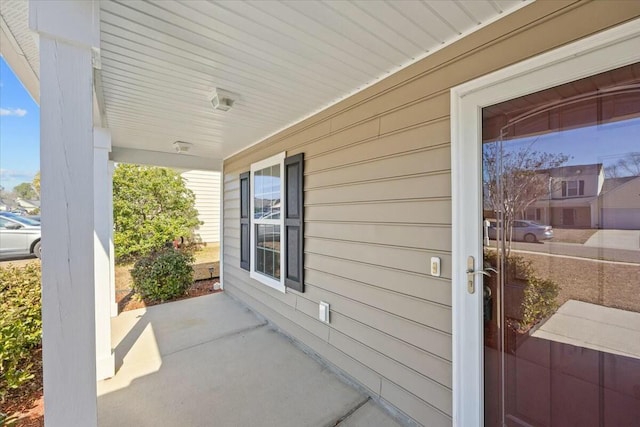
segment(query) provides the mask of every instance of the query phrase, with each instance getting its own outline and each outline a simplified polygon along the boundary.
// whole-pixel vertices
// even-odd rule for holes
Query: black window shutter
[[[250,270],[250,187],[250,172],[246,172],[241,174],[240,175],[240,267],[246,270]]]
[[[303,153],[286,158],[284,162],[285,194],[284,239],[286,250],[285,285],[300,292],[304,292],[304,185],[303,181],[304,155]]]
[[[584,180],[579,180],[579,195],[584,195]]]
[[[562,181],[562,197],[566,197],[567,195],[567,183],[566,181]]]

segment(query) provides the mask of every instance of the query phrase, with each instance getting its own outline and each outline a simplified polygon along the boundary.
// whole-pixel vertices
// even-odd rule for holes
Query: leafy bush
[[[559,285],[555,282],[551,280],[541,278],[537,276],[531,262],[520,256],[512,253],[505,259],[506,283],[512,284],[517,283],[522,283],[524,287],[522,300],[520,306],[521,320],[518,324],[520,329],[524,330],[528,329],[544,318],[554,313],[558,309],[557,299],[559,292]],[[485,262],[494,267],[497,265],[497,251],[491,250],[492,251],[485,250],[484,255]]]
[[[39,364],[34,352],[41,344],[42,327],[41,308],[41,271],[38,263],[30,263],[23,267],[10,266],[0,268],[0,332],[0,401],[4,401],[8,393],[29,382],[34,376],[36,368]]]
[[[557,309],[558,305],[556,300],[559,292],[558,284],[548,279],[542,279],[533,275],[529,279],[524,291],[524,296],[522,304],[523,312],[522,324],[531,326],[548,316],[554,313]]]
[[[195,195],[186,186],[183,178],[173,169],[125,164],[121,164],[115,169],[113,180],[114,242],[116,258],[121,261],[144,255],[162,248],[177,237],[191,237],[196,228],[200,223],[195,205]]]
[[[133,290],[146,301],[160,302],[184,295],[193,282],[193,271],[192,264],[194,260],[193,255],[187,252],[170,249],[166,249],[141,258],[135,264],[131,272],[133,280]]]
[[[8,415],[1,412],[0,413],[0,426],[6,427],[15,426],[18,420],[18,416],[8,416]]]

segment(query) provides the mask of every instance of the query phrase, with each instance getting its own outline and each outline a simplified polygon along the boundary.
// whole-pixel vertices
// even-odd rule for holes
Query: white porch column
[[[96,345],[96,375],[98,380],[109,378],[115,374],[115,360],[111,345],[111,307],[114,301],[114,295],[111,291],[111,281],[110,277],[111,265],[110,257],[111,217],[109,211],[112,199],[110,190],[109,155],[111,148],[111,135],[108,129],[95,127],[94,132],[94,234],[95,284],[95,293]]]
[[[93,88],[92,47],[99,47],[99,5],[91,1],[76,2],[66,1],[31,1],[29,5],[29,27],[39,34],[40,66],[42,235],[43,347],[45,424],[48,427],[67,426],[80,426],[91,427],[97,425],[95,315],[94,270],[93,143],[92,102]]]
[[[116,301],[115,270],[114,233],[113,202],[113,177],[115,166],[114,161],[108,161],[108,169],[109,175],[108,182],[108,193],[109,197],[108,201],[109,225],[109,256],[110,266],[109,275],[110,279],[111,317],[116,317],[118,314],[118,305]]]

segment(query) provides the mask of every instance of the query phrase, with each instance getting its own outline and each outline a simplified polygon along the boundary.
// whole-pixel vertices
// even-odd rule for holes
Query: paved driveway
[[[606,229],[604,230],[599,230],[588,239],[584,244],[585,246],[635,250],[640,250],[640,230],[614,230]]]

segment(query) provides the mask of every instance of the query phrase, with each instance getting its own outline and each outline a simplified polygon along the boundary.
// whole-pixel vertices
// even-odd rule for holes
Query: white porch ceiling
[[[98,90],[103,93],[105,118],[113,136],[113,145],[124,148],[174,153],[172,143],[177,140],[193,143],[190,154],[212,159],[222,159],[352,94],[523,5],[521,0],[423,1],[416,0],[386,1],[134,1],[101,1],[101,70]],[[24,12],[25,0],[12,0],[3,4],[2,16],[36,72],[38,68],[37,58],[24,35],[26,22],[14,16]],[[208,99],[216,87],[237,93],[242,97],[229,112],[214,111]]]

